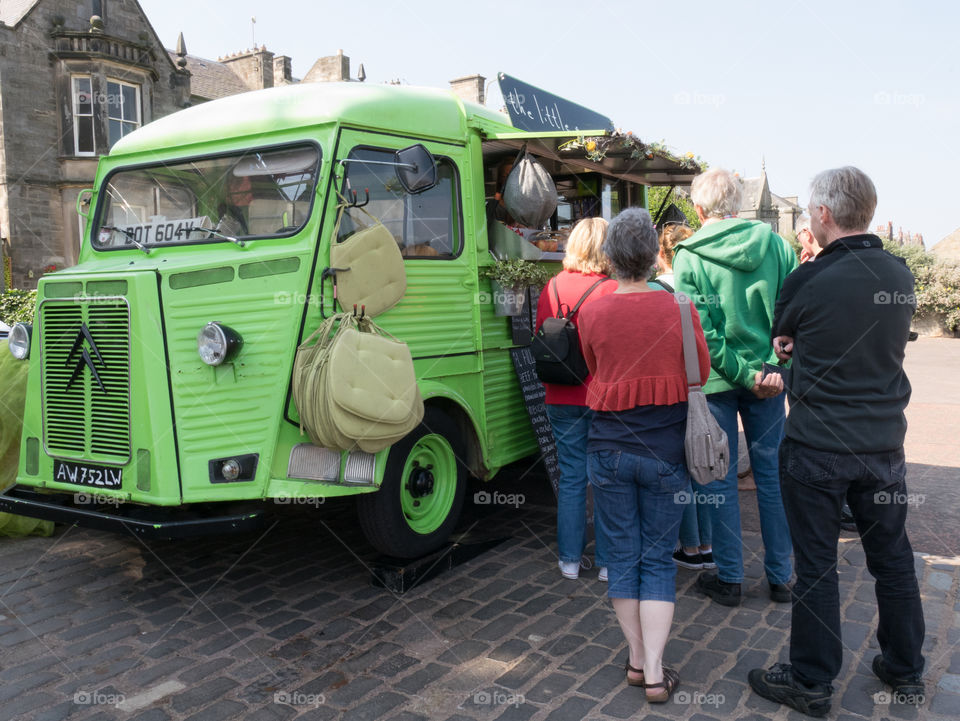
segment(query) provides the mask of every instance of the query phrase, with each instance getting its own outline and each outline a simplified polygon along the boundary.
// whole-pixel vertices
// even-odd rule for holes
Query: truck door
[[[405,260],[407,283],[406,294],[397,306],[377,318],[377,323],[409,345],[421,379],[480,370],[479,343],[478,285],[475,246],[465,238],[462,210],[465,178],[460,177],[467,153],[463,146],[378,134],[344,130],[340,138],[338,159],[369,162],[345,162],[338,171],[338,187],[349,200],[364,204],[362,208],[350,208],[343,215],[334,243],[371,222],[366,212],[381,221],[393,235]],[[395,150],[421,141],[436,158],[439,181],[432,189],[413,195],[407,194],[401,186],[391,165]]]

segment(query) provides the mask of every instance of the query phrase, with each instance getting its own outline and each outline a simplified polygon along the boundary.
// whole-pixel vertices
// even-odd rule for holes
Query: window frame
[[[96,187],[97,202],[92,214],[89,239],[90,247],[96,252],[105,252],[137,250],[136,246],[126,244],[114,247],[104,247],[96,244],[97,232],[102,224],[101,216],[107,199],[106,187],[112,182],[113,176],[120,172],[143,170],[171,164],[184,164],[235,156],[240,153],[267,152],[308,146],[316,150],[318,159],[314,174],[316,178],[309,208],[305,214],[304,223],[296,229],[283,234],[248,236],[240,237],[245,242],[260,240],[279,240],[292,238],[306,231],[312,221],[315,210],[318,206],[317,195],[323,181],[323,148],[315,139],[304,138],[286,142],[255,146],[193,156],[179,156],[162,161],[121,165],[111,169]],[[165,242],[161,245],[152,244],[147,247],[153,249],[191,245],[214,245],[231,242],[221,238],[200,238],[194,241],[181,241]]]
[[[436,153],[432,150],[430,151],[439,166],[442,162],[452,169],[451,179],[454,197],[451,203],[451,212],[454,216],[455,222],[452,227],[460,244],[456,252],[444,255],[403,255],[404,262],[417,260],[432,261],[449,261],[459,259],[462,255],[466,245],[464,231],[464,219],[462,209],[462,189],[459,168],[455,159],[449,156]],[[366,150],[385,153],[392,158],[397,149],[360,143],[351,147],[342,158],[350,159],[353,152],[360,150]],[[341,188],[345,188],[351,164],[362,165],[362,161],[354,161],[345,165],[345,170]],[[402,224],[404,232],[408,221],[406,213],[406,202]],[[331,240],[337,244],[343,242],[338,236]],[[409,194],[404,191],[404,196],[413,197],[421,194]],[[422,192],[428,193],[435,188],[431,188]]]
[[[142,113],[142,85],[113,78],[107,77],[106,127],[107,145],[109,151],[115,143],[126,136],[127,132],[123,132],[123,126],[133,124],[133,128],[128,133],[143,126]],[[123,117],[125,104],[122,87],[131,87],[135,90],[136,121],[127,120]],[[109,101],[111,94],[110,87],[112,83],[118,87],[119,105],[121,118],[114,118],[110,115],[111,105]],[[121,124],[121,131],[120,138],[111,139],[111,123],[114,119]]]
[[[71,96],[71,114],[74,157],[97,157],[95,121],[97,105],[94,101],[92,74],[72,74],[70,78]],[[90,114],[81,114],[78,110],[78,96],[77,83],[81,80],[86,80],[89,85],[90,105]],[[80,125],[77,119],[90,117],[90,143],[93,149],[89,151],[83,151],[79,150],[80,130]]]

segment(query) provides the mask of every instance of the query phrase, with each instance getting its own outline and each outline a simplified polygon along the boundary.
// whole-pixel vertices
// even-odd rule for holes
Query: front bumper
[[[198,504],[178,508],[145,506],[133,504],[94,503],[76,504],[76,497],[88,494],[42,493],[18,484],[0,494],[0,510],[19,515],[100,530],[123,533],[129,532],[148,539],[165,539],[186,538],[252,530],[262,525],[265,519],[265,510],[254,506],[241,510],[233,503],[228,510],[225,503]],[[90,489],[89,494],[94,494],[96,490]]]

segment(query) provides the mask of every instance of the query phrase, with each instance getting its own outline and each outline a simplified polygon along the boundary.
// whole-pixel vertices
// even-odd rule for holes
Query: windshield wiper
[[[185,230],[188,233],[198,231],[207,233],[211,236],[224,239],[234,243],[241,247],[245,247],[245,242],[233,236],[224,234],[215,229],[196,227],[192,227]]]
[[[132,244],[149,256],[150,251],[147,247],[136,240],[134,232],[130,229],[113,226],[103,225],[100,229],[119,232],[123,234]]]

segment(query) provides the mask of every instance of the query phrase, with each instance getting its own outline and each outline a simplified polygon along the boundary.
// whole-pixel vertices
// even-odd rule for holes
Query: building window
[[[77,155],[95,155],[92,88],[90,77],[76,76],[73,80],[73,114],[74,148]]]
[[[109,126],[109,142],[110,148],[120,139],[140,126],[140,90],[139,86],[112,80],[107,81],[107,99]]]
[[[93,92],[92,76],[74,76],[72,80],[73,92],[73,119],[74,151],[77,156],[93,156],[110,148],[120,139],[141,126],[140,86],[116,80],[106,80],[106,94]],[[107,148],[97,148],[95,129],[95,118],[107,123]]]

